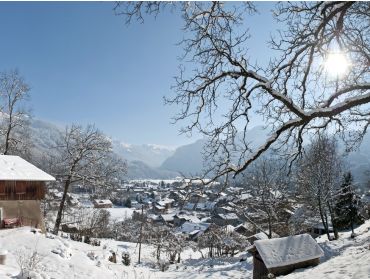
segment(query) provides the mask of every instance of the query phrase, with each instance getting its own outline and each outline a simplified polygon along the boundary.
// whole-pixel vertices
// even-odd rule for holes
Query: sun
[[[331,76],[337,78],[343,77],[346,73],[348,73],[350,66],[350,62],[343,53],[337,52],[333,53],[328,54],[324,63],[324,67],[327,73]]]

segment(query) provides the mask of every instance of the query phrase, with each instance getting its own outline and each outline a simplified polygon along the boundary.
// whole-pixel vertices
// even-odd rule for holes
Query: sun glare
[[[333,77],[338,78],[343,77],[348,71],[350,67],[350,63],[349,61],[343,53],[329,53],[327,57],[324,64],[325,69],[328,74]]]

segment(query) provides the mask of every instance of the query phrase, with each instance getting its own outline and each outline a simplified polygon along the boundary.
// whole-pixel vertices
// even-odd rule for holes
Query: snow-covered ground
[[[104,208],[104,210],[107,210],[110,214],[110,220],[113,221],[113,220],[120,221],[130,218],[131,218],[134,211],[138,211],[137,209],[133,208],[115,207],[111,208]]]
[[[284,277],[287,278],[295,278],[299,279],[304,278],[363,278],[370,278],[370,220],[367,220],[366,222],[355,230],[357,237],[353,239],[351,237],[351,231],[341,232],[338,240],[329,242],[325,234],[316,239],[324,251],[325,255],[320,259],[321,263],[317,266],[311,268],[299,269]]]
[[[144,243],[142,253],[142,264],[137,266],[138,252],[138,244],[104,239],[101,240],[101,245],[96,247],[87,244],[49,235],[50,239],[42,233],[33,233],[29,227],[13,229],[0,230],[0,249],[6,249],[8,253],[5,265],[0,265],[0,278],[11,278],[17,276],[20,271],[17,261],[19,255],[30,257],[34,251],[41,257],[40,263],[31,275],[35,278],[252,278],[252,257],[244,253],[240,254],[233,258],[202,259],[200,253],[189,249],[185,250],[182,254],[182,263],[170,265],[167,271],[161,272],[157,265],[153,254],[154,248]],[[312,268],[301,269],[283,277],[290,278],[370,278],[370,220],[355,230],[358,236],[354,239],[350,239],[350,232],[341,233],[340,240],[329,242],[323,236],[317,239],[325,253],[320,265]],[[131,256],[131,266],[125,266],[120,262],[122,252],[128,251]],[[108,261],[112,251],[117,253],[117,265]],[[240,258],[246,258],[245,261],[240,262]]]
[[[11,278],[17,276],[20,270],[16,260],[19,253],[29,256],[35,251],[41,256],[41,262],[38,268],[30,275],[34,278],[210,278],[251,278],[252,260],[250,256],[247,261],[240,262],[241,256],[232,258],[202,259],[199,252],[195,252],[190,249],[186,250],[182,253],[182,262],[177,265],[173,263],[166,272],[161,272],[157,265],[153,254],[154,248],[144,244],[142,248],[142,264],[137,266],[138,252],[138,246],[134,243],[122,242],[102,239],[99,247],[58,237],[51,239],[40,233],[32,233],[30,228],[25,227],[0,231],[0,247],[8,251],[6,265],[0,265],[0,278]],[[129,252],[131,256],[131,266],[125,266],[120,262],[122,252]],[[108,261],[112,251],[117,252],[117,265]]]

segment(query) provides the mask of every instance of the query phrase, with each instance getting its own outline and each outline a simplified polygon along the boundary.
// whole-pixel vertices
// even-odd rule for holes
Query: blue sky
[[[93,123],[111,137],[133,144],[152,143],[173,146],[177,146],[195,141],[199,135],[188,138],[178,133],[180,125],[170,125],[170,119],[176,112],[176,107],[163,105],[163,96],[174,95],[171,89],[177,70],[178,62],[177,57],[183,52],[176,44],[182,37],[181,31],[182,21],[178,15],[165,12],[156,19],[148,18],[144,24],[136,23],[126,26],[123,18],[113,15],[113,2],[0,2],[0,71],[17,68],[31,86],[31,105],[34,117],[63,125],[74,122],[84,124]],[[260,3],[259,7],[262,14],[250,18],[249,25],[253,38],[249,41],[250,55],[264,60],[268,58],[266,42],[273,27],[269,3]]]

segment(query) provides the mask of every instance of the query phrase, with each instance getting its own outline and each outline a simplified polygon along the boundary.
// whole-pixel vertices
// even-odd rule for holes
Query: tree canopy
[[[204,175],[212,175],[214,179],[230,174],[235,176],[242,172],[254,161],[270,149],[278,150],[290,165],[302,155],[305,135],[329,132],[341,137],[349,150],[357,146],[361,141],[368,128],[370,121],[370,86],[369,77],[370,55],[370,2],[289,2],[277,3],[271,16],[285,28],[274,32],[268,46],[277,54],[270,58],[270,62],[266,67],[256,61],[247,48],[248,40],[253,40],[248,29],[244,25],[254,29],[253,22],[249,22],[249,15],[258,12],[253,2],[239,3],[204,2],[117,2],[114,10],[117,14],[125,17],[127,24],[136,19],[143,22],[144,14],[158,15],[163,8],[178,9],[184,21],[184,38],[180,43],[184,50],[179,73],[174,86],[175,96],[166,98],[167,103],[181,105],[182,110],[175,117],[175,121],[184,121],[183,133],[199,131],[209,139],[205,155],[208,167]],[[252,136],[247,131],[254,126],[252,119],[256,115],[265,120],[269,134],[262,145],[256,148],[251,147]],[[333,64],[342,67],[342,71],[333,70]],[[354,133],[347,133],[350,128]]]

